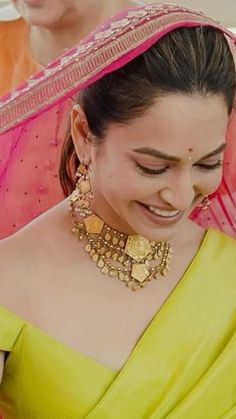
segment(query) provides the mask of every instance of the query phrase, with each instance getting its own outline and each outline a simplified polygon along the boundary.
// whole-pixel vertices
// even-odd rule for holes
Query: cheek
[[[108,160],[102,164],[101,160],[96,166],[93,176],[94,186],[104,197],[110,201],[128,201],[137,200],[143,196],[147,196],[153,189],[152,182],[141,175],[137,170],[132,162],[121,159],[117,158],[118,159],[113,159],[108,164]]]
[[[205,176],[205,177],[202,181],[202,189],[205,194],[211,194],[217,190],[220,185],[222,178],[223,171],[221,168],[214,173]]]

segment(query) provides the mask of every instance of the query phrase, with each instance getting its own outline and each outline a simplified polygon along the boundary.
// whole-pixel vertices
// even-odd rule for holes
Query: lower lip
[[[150,221],[155,224],[165,226],[169,226],[174,224],[178,222],[183,216],[183,212],[181,212],[174,216],[168,217],[163,217],[159,215],[157,215],[153,213],[144,205],[138,202],[136,202],[138,206],[142,212],[146,217]]]

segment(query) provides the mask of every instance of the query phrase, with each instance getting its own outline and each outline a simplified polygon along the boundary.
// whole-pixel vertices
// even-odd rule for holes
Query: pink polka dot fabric
[[[58,174],[61,150],[69,123],[70,112],[73,102],[72,98],[80,90],[107,74],[121,67],[146,50],[169,32],[180,27],[211,26],[221,31],[227,36],[233,53],[235,49],[236,36],[223,27],[219,23],[199,12],[175,5],[164,5],[154,3],[128,9],[109,19],[76,46],[51,64],[43,71],[32,77],[22,85],[0,100],[0,239],[12,234],[36,217],[63,199]],[[211,198],[212,204],[209,210],[205,212],[198,210],[191,217],[201,225],[215,227],[231,235],[236,237],[236,114],[233,112],[227,135],[228,148],[225,155],[224,174],[220,188]]]

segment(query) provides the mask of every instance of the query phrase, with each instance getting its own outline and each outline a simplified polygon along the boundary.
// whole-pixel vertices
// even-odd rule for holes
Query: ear
[[[87,119],[85,114],[83,110],[79,104],[76,104],[73,108],[71,114],[71,132],[74,145],[79,160],[83,162],[87,167],[90,162],[90,142],[88,139],[89,129]]]

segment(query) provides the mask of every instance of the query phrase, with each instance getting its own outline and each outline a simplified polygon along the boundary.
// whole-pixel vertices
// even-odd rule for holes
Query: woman
[[[33,83],[30,90],[24,89],[0,108],[0,118],[4,141],[11,134],[12,141],[33,138],[39,127],[47,121],[54,122],[56,105],[79,91],[71,116],[71,129],[75,152],[69,139],[62,155],[61,178],[64,188],[69,191],[75,179],[74,163],[80,162],[76,177],[76,189],[70,196],[70,212],[66,200],[1,244],[0,258],[1,274],[0,344],[3,374],[0,395],[0,407],[6,418],[133,418],[208,418],[234,418],[236,413],[235,379],[236,375],[235,318],[236,277],[235,240],[216,230],[203,228],[189,220],[189,215],[198,207],[194,216],[199,222],[199,211],[205,214],[200,220],[210,226],[224,223],[224,229],[234,233],[235,179],[228,155],[235,155],[233,144],[225,135],[232,109],[235,92],[235,66],[228,41],[236,39],[218,24],[199,13],[175,6],[146,5],[121,14],[109,21]],[[17,111],[17,121],[12,127],[12,117]]]
[[[75,45],[99,23],[109,16],[121,9],[132,5],[136,2],[132,0],[104,0],[100,1],[94,0],[72,0],[68,1],[58,0],[39,0],[35,1],[21,0],[14,0],[12,3],[22,16],[8,21],[0,21],[0,42],[1,46],[0,63],[0,96],[11,90],[37,72],[41,71],[49,62],[61,55],[67,49]],[[59,182],[55,176],[59,168],[59,158],[61,151],[61,147],[65,133],[58,129],[59,132],[51,131],[52,138],[47,137],[43,142],[41,134],[40,146],[34,141],[27,145],[26,149],[19,159],[22,172],[20,184],[17,175],[11,182],[11,187],[8,193],[12,206],[6,206],[2,201],[2,213],[8,212],[8,219],[3,222],[1,216],[0,229],[0,239],[13,233],[38,215],[62,200],[63,196]],[[8,168],[2,162],[8,161],[10,151],[10,144],[8,149],[0,147],[0,175]],[[58,108],[58,122],[63,118],[68,117],[64,109]],[[45,175],[44,185],[41,184],[42,175],[37,168],[41,166]],[[26,198],[24,207],[20,204],[22,195]],[[32,172],[30,177],[24,175],[30,171]]]

